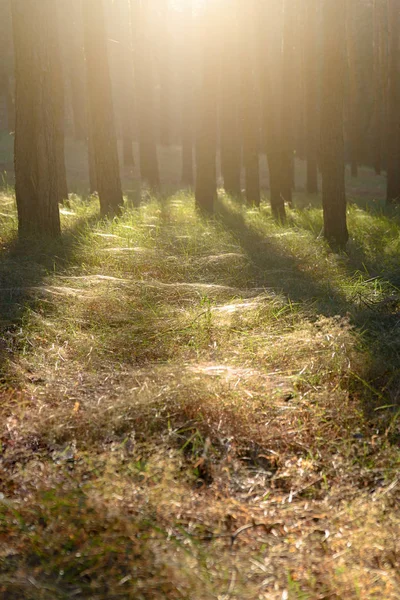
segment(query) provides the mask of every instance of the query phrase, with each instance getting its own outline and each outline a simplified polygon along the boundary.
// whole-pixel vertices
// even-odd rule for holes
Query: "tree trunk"
[[[128,0],[114,0],[113,4],[111,8],[114,12],[115,32],[115,38],[118,43],[113,45],[116,50],[116,69],[119,104],[120,121],[122,133],[123,153],[123,161],[125,166],[134,166],[133,141],[133,108],[134,104],[133,99],[133,60],[131,26],[131,17],[130,4]]]
[[[245,182],[246,196],[247,204],[251,206],[260,206],[260,185],[259,162],[259,116],[257,92],[255,82],[255,50],[254,46],[255,30],[255,6],[253,0],[246,0],[246,3],[242,5],[241,17],[242,16],[246,42],[243,47],[242,64],[242,99],[243,121],[243,160],[245,171]]]
[[[85,71],[83,41],[82,0],[59,0],[59,23],[62,28],[62,35],[64,44],[65,68],[65,79],[69,82],[70,97],[73,121],[74,136],[76,140],[83,141],[87,139],[87,100],[85,90]]]
[[[388,148],[387,183],[387,201],[390,203],[400,200],[400,90],[399,62],[400,20],[400,15],[399,6],[397,0],[388,0],[389,46],[388,85],[388,138],[387,142]]]
[[[373,139],[373,162],[376,174],[380,174],[384,163],[384,150],[387,130],[386,115],[387,98],[386,96],[387,88],[386,84],[387,76],[387,29],[388,25],[387,16],[387,0],[374,0],[373,11],[373,41],[374,63],[374,92]]]
[[[295,0],[284,0],[283,54],[282,61],[281,115],[281,168],[282,172],[281,189],[281,194],[290,207],[292,204],[292,190],[294,187],[294,174],[295,114],[296,106],[295,102],[296,92],[296,48],[295,44],[296,18],[296,11],[297,5]]]
[[[306,24],[304,36],[305,44],[305,83],[306,105],[306,142],[307,164],[307,193],[314,194],[318,192],[318,83],[318,18],[317,8],[319,4],[318,0],[308,0],[306,7]]]
[[[323,65],[322,80],[321,143],[322,186],[324,223],[324,235],[330,245],[337,250],[345,247],[348,240],[348,235],[346,219],[346,205],[344,167],[343,112],[344,98],[345,57],[346,35],[345,24],[346,0],[325,0],[323,11]]]
[[[217,123],[217,93],[218,69],[216,57],[217,23],[214,5],[209,5],[199,27],[201,31],[201,45],[203,57],[202,66],[202,85],[200,93],[200,112],[196,146],[196,178],[195,195],[196,207],[205,214],[212,214],[214,210],[214,203],[217,194],[216,169]]]
[[[359,12],[360,6],[358,0],[351,0],[347,5],[347,41],[348,73],[349,90],[348,88],[348,134],[350,154],[351,172],[352,177],[358,178],[358,167],[360,156],[360,113],[359,74],[359,48],[358,39],[359,33],[358,29],[359,23]]]
[[[60,222],[58,206],[59,190],[57,156],[59,140],[57,96],[54,91],[57,45],[54,45],[56,24],[55,6],[53,0],[13,0],[12,5],[14,44],[15,48],[16,106],[15,155],[16,199],[17,203],[19,234],[21,238],[33,235],[57,237],[60,233]]]
[[[141,177],[148,182],[150,186],[155,188],[159,186],[160,182],[154,122],[154,101],[153,74],[151,54],[151,46],[148,41],[148,16],[149,6],[141,0],[131,0],[132,27],[134,58],[135,80],[137,95],[137,104],[139,119],[139,148]]]
[[[112,216],[119,212],[123,204],[123,199],[120,176],[117,143],[114,120],[112,93],[106,39],[106,33],[104,19],[104,11],[102,3],[97,0],[83,0],[83,14],[85,49],[87,73],[87,88],[90,120],[89,133],[92,139],[97,188],[100,202],[100,208],[102,216]]]
[[[240,86],[240,73],[238,73],[238,65],[240,61],[240,54],[239,45],[240,31],[238,19],[238,2],[232,4],[228,1],[224,4],[225,14],[225,26],[221,34],[223,38],[223,44],[221,66],[221,165],[225,191],[234,198],[241,198],[241,155],[242,151],[239,118]]]
[[[182,110],[182,172],[181,177],[182,183],[189,186],[193,186],[193,134],[194,126],[193,121],[194,113],[193,109],[194,95],[193,66],[193,57],[187,55],[189,49],[191,44],[191,37],[193,33],[193,9],[191,0],[186,0],[184,5],[185,15],[185,28],[183,49],[187,53],[182,58],[183,62],[183,87]]]
[[[263,0],[259,0],[258,4],[259,24],[258,34],[261,87],[262,110],[264,129],[264,135],[268,164],[270,187],[270,200],[272,215],[279,221],[284,221],[286,217],[284,199],[281,192],[282,180],[281,141],[281,107],[282,63],[282,5],[281,0],[275,0],[267,5]],[[268,23],[268,29],[266,35],[265,28]]]
[[[158,61],[160,105],[160,143],[164,146],[168,146],[170,142],[171,95],[171,75],[170,52],[169,27],[169,13],[168,0],[158,0],[160,7],[160,30],[158,34],[159,38],[160,50]]]

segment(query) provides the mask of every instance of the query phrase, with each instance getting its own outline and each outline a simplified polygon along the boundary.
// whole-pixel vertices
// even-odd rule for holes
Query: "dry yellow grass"
[[[301,224],[302,214],[293,212],[296,227],[279,228],[266,216],[240,210],[223,201],[219,220],[204,222],[195,214],[190,197],[183,195],[128,212],[120,221],[92,224],[94,208],[74,199],[64,215],[65,237],[54,262],[39,246],[28,256],[10,246],[14,228],[4,224],[2,273],[3,339],[0,351],[2,369],[0,451],[0,597],[7,599],[106,598],[218,600],[389,599],[399,599],[400,538],[398,425],[394,408],[375,410],[396,400],[396,368],[364,324],[367,316],[378,333],[384,331],[394,359],[398,350],[395,334],[397,292],[387,282],[353,273],[351,258],[333,256],[308,230],[316,215]],[[362,227],[375,223],[361,214]]]

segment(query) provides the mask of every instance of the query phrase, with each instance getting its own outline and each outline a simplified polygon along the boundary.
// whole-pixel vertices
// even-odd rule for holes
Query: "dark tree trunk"
[[[35,235],[57,237],[60,233],[60,222],[58,204],[60,187],[58,178],[60,173],[57,158],[59,146],[59,137],[57,97],[54,93],[57,46],[55,3],[51,0],[12,0],[13,29],[15,50],[16,102],[15,158],[16,196],[20,237]]]
[[[282,35],[281,26],[282,20],[281,1],[268,5],[262,0],[258,3],[259,25],[258,35],[260,72],[261,82],[262,111],[264,130],[265,145],[268,163],[270,190],[270,200],[272,215],[279,221],[284,221],[286,217],[284,199],[282,194],[281,125],[280,119],[281,111],[282,57]],[[266,22],[269,26],[266,36],[265,29]]]
[[[217,194],[216,169],[217,123],[217,95],[218,67],[216,57],[217,26],[214,6],[209,5],[199,27],[201,28],[201,43],[203,59],[202,64],[202,84],[200,93],[199,110],[200,111],[196,145],[196,178],[195,195],[196,207],[205,214],[212,214],[214,210],[214,203]]]
[[[14,93],[12,82],[14,70],[14,47],[12,35],[11,0],[1,0],[0,3],[0,60],[0,96],[2,95],[4,99],[4,120],[2,124],[7,132],[12,132],[15,130],[15,116]]]
[[[384,163],[384,149],[387,129],[386,114],[387,98],[386,94],[387,90],[386,82],[387,76],[387,29],[388,25],[387,16],[387,0],[374,0],[373,11],[373,41],[374,63],[374,86],[373,143],[373,162],[376,174],[380,174]]]
[[[345,247],[348,240],[348,235],[346,219],[346,203],[344,169],[343,109],[344,105],[344,92],[346,32],[345,26],[346,0],[325,0],[323,10],[323,54],[321,128],[321,157],[324,224],[324,235],[330,245],[337,250]]]
[[[66,79],[69,83],[69,95],[71,104],[73,121],[74,135],[76,140],[83,141],[87,139],[87,100],[85,90],[85,71],[83,41],[82,0],[59,0],[59,23],[62,28],[62,32],[64,43],[65,71]]]
[[[348,68],[348,81],[349,85],[348,94],[348,134],[350,155],[351,173],[352,177],[358,178],[358,167],[361,153],[360,150],[360,94],[359,75],[360,71],[359,66],[359,46],[358,41],[359,31],[359,14],[360,6],[358,0],[351,0],[347,5],[347,46]]]
[[[171,90],[170,88],[171,76],[170,51],[169,28],[169,13],[168,0],[159,0],[160,5],[160,32],[159,30],[160,53],[158,61],[159,69],[160,113],[160,143],[165,146],[170,145]]]
[[[317,9],[319,4],[318,0],[308,0],[306,7],[306,24],[304,37],[305,43],[305,51],[304,55],[305,65],[306,122],[306,143],[307,165],[307,192],[313,194],[318,192],[318,83],[318,16]]]
[[[247,205],[260,206],[260,184],[259,161],[259,106],[255,81],[255,49],[254,45],[255,31],[255,6],[253,0],[247,0],[242,6],[241,15],[243,19],[242,27],[245,29],[246,43],[244,45],[242,59],[242,98],[243,120],[243,160],[245,172],[245,184]]]
[[[294,161],[295,129],[295,114],[296,106],[295,102],[296,92],[296,54],[297,50],[295,45],[296,19],[296,12],[297,4],[295,0],[284,0],[283,54],[282,61],[281,115],[281,168],[282,172],[281,187],[281,194],[290,207],[292,204],[292,190],[294,187]]]
[[[87,88],[90,120],[89,133],[92,139],[97,188],[99,197],[101,214],[112,216],[119,212],[123,204],[123,200],[119,167],[117,143],[114,120],[112,94],[107,47],[103,4],[97,0],[83,0],[83,14],[85,49],[87,73]]]
[[[149,6],[141,0],[131,0],[132,28],[134,58],[135,80],[137,95],[137,104],[139,124],[139,148],[141,177],[152,187],[158,187],[160,182],[154,121],[154,101],[153,74],[151,54],[151,46],[148,40],[148,16]]]
[[[239,44],[240,31],[238,17],[237,3],[228,2],[224,5],[225,11],[225,26],[222,33],[223,39],[221,81],[221,165],[225,191],[231,196],[237,198],[241,197],[241,156],[242,152],[239,119],[240,85],[240,73],[238,73],[238,65],[240,61]]]
[[[397,0],[388,0],[389,48],[388,81],[388,138],[387,142],[388,148],[387,183],[387,201],[390,203],[400,200],[400,90],[399,58],[400,24],[400,15],[399,6]]]
[[[192,56],[186,55],[182,57],[183,63],[183,87],[182,110],[182,172],[181,177],[182,183],[189,186],[193,186],[193,121],[194,113],[193,109],[194,95],[193,66]],[[185,15],[185,36],[183,46],[183,50],[187,53],[191,43],[191,37],[193,33],[193,18],[192,11],[193,9],[191,0],[187,0],[184,5]]]
[[[118,85],[120,120],[122,133],[123,155],[123,161],[125,166],[134,166],[133,141],[133,62],[132,42],[131,29],[131,17],[130,4],[128,0],[114,0],[113,4],[115,27],[115,37],[119,44],[114,45],[117,54],[116,59],[117,64],[116,66]]]

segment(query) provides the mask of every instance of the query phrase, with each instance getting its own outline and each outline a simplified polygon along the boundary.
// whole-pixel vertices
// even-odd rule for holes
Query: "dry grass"
[[[3,197],[1,288],[3,330],[0,357],[2,367],[0,453],[0,597],[8,599],[102,598],[169,599],[399,599],[400,540],[398,423],[397,418],[399,344],[396,333],[398,305],[394,263],[399,225],[353,208],[350,215],[354,233],[349,256],[334,256],[314,234],[320,223],[319,211],[291,212],[291,225],[285,228],[273,224],[267,212],[245,211],[222,199],[218,218],[207,223],[196,216],[190,196],[179,194],[167,200],[153,201],[111,222],[95,222],[95,206],[73,199],[62,212],[65,234],[59,247],[32,246],[30,254],[14,245],[15,223],[12,200]],[[369,264],[381,273],[380,279],[367,270]]]

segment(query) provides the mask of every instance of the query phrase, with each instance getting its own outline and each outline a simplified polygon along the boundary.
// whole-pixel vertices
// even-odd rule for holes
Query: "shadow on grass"
[[[80,244],[79,239],[86,229],[92,226],[101,219],[96,215],[79,219],[74,225],[63,232],[60,238],[56,240],[47,239],[32,239],[21,241],[14,239],[4,246],[0,258],[0,384],[5,382],[4,377],[5,366],[11,353],[15,350],[14,343],[14,334],[20,327],[27,309],[33,307],[37,301],[37,292],[45,283],[46,277],[52,274],[61,274],[76,264],[77,268],[81,263],[79,248]]]
[[[357,386],[361,384],[366,401],[365,406],[368,412],[378,404],[382,405],[384,399],[388,398],[387,404],[399,404],[400,374],[400,344],[398,311],[394,311],[384,302],[372,306],[363,302],[357,294],[348,296],[337,286],[331,285],[329,278],[319,275],[302,259],[276,242],[277,237],[266,236],[264,231],[247,222],[242,211],[236,209],[223,202],[218,202],[217,216],[242,247],[254,267],[255,285],[268,288],[283,294],[292,302],[299,304],[306,314],[313,318],[319,315],[330,317],[337,315],[350,319],[352,325],[362,336],[363,343],[370,355],[370,364],[364,381],[359,380]],[[379,268],[379,259],[374,265],[364,257],[350,255],[344,258],[344,267],[348,274],[350,287],[359,267],[359,261],[364,260],[368,268]],[[287,235],[289,229],[285,228],[275,236]],[[399,278],[399,269],[392,275]]]

